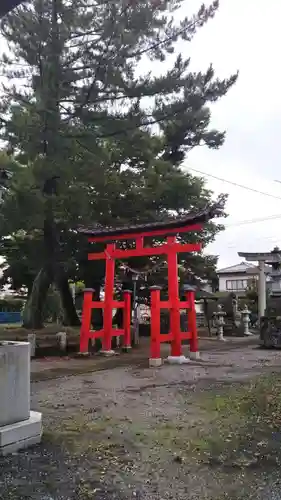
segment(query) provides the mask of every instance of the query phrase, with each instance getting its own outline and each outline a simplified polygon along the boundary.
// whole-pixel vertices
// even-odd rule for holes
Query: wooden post
[[[167,238],[167,243],[170,245],[167,251],[168,273],[168,288],[169,292],[170,312],[170,330],[172,334],[171,349],[171,357],[178,357],[182,356],[181,333],[180,320],[179,299],[180,301],[179,293],[178,274],[177,251],[173,246],[176,242],[176,236],[171,236]]]
[[[115,260],[111,255],[111,253],[115,248],[115,244],[108,244],[105,251],[106,257],[106,263],[105,286],[104,308],[103,321],[104,333],[102,339],[102,351],[105,353],[110,353],[112,349],[111,350],[112,338],[112,317],[113,309],[114,287]]]
[[[160,327],[160,292],[161,288],[157,286],[150,287],[151,295],[151,335],[150,354],[150,358],[149,362],[150,366],[160,366],[162,363],[160,345],[160,334],[161,336]]]
[[[84,291],[83,303],[81,323],[80,336],[80,353],[84,353],[84,354],[88,353],[89,335],[91,324],[92,297],[93,297],[94,290],[90,288],[86,288]]]
[[[190,344],[190,358],[195,359],[199,358],[200,357],[198,349],[198,342],[197,327],[196,320],[195,297],[195,292],[193,291],[187,291],[186,298],[187,296],[187,301],[189,302],[190,308],[188,314],[188,328],[191,333]]]
[[[132,294],[131,290],[124,290],[124,302],[123,317],[124,339],[123,349],[125,350],[125,351],[130,349],[131,347],[131,294]]]

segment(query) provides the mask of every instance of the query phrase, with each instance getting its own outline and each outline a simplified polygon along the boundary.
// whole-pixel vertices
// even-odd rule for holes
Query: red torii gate
[[[187,215],[183,218],[162,222],[120,228],[88,229],[80,229],[79,232],[87,235],[89,243],[106,243],[105,251],[88,254],[88,260],[105,260],[106,264],[104,301],[93,301],[93,289],[85,289],[82,316],[82,322],[80,340],[80,353],[88,353],[89,339],[100,337],[102,341],[102,351],[106,354],[113,353],[111,345],[113,336],[123,336],[123,347],[129,349],[131,345],[130,336],[130,291],[124,291],[124,298],[122,302],[114,300],[114,285],[115,259],[126,259],[140,256],[167,255],[168,273],[168,301],[160,302],[160,288],[151,286],[151,353],[150,358],[151,364],[157,365],[161,364],[160,347],[161,342],[171,341],[171,360],[178,360],[182,358],[182,340],[190,339],[190,355],[197,358],[198,348],[194,299],[194,290],[191,286],[186,293],[186,301],[181,302],[179,294],[177,253],[201,251],[201,243],[177,243],[176,234],[202,230],[204,223],[213,217],[217,205],[203,210],[198,213]],[[99,331],[91,331],[91,308],[103,308],[103,329]],[[170,333],[162,335],[160,331],[160,309],[169,309],[170,315]],[[112,322],[113,309],[119,307],[124,308],[123,321],[123,329],[113,329]],[[180,323],[180,309],[188,309],[188,332],[181,332]],[[144,246],[145,237],[166,237],[166,242],[157,246]],[[116,241],[135,240],[135,248],[123,249],[116,247]]]

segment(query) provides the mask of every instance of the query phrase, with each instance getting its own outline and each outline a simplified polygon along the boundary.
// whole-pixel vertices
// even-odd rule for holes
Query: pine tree
[[[9,54],[4,54],[1,64],[7,79],[2,106],[2,138],[28,168],[27,178],[20,177],[21,192],[16,188],[7,203],[20,207],[24,198],[25,209],[34,199],[37,221],[32,220],[35,229],[43,231],[45,255],[42,266],[35,280],[29,303],[27,326],[39,327],[42,305],[51,282],[55,281],[60,291],[68,322],[73,324],[78,320],[71,301],[66,271],[61,256],[63,237],[68,227],[73,227],[75,214],[81,223],[94,222],[94,216],[101,224],[162,217],[172,209],[182,211],[194,206],[202,204],[209,196],[200,183],[189,176],[189,197],[182,192],[181,183],[183,176],[179,165],[191,148],[204,144],[212,148],[219,147],[223,142],[225,134],[210,130],[210,112],[207,105],[224,96],[236,80],[237,74],[221,81],[216,78],[211,65],[205,73],[190,73],[189,59],[175,53],[175,45],[178,40],[191,41],[197,30],[216,14],[218,7],[217,0],[207,7],[203,5],[196,15],[182,19],[177,25],[172,15],[182,4],[182,0],[101,1],[87,3],[83,0],[35,0],[25,4],[2,20],[1,32],[9,45]],[[166,62],[168,68],[158,78],[149,72],[139,75],[137,69],[144,61]],[[59,178],[59,197],[52,188],[49,194],[44,188],[51,179],[55,181]],[[79,215],[70,202],[78,202]],[[27,221],[23,223],[27,234],[31,230]],[[210,239],[217,231],[211,227]],[[168,56],[174,58],[169,68]],[[157,200],[153,200],[158,186]],[[178,188],[182,195],[175,194]]]

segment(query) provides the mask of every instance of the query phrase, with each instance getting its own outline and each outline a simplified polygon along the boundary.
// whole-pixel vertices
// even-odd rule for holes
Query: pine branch
[[[100,68],[101,68],[102,60],[105,60],[101,56],[97,68],[95,72],[95,76],[92,82],[89,87],[85,98],[84,101],[75,112],[74,116],[78,116],[81,111],[83,108],[88,102],[93,89],[96,83]],[[108,42],[108,47],[116,34],[117,21],[116,17],[113,21],[113,25],[111,27],[111,34],[110,38]],[[129,7],[129,3],[123,7],[119,17],[122,18],[123,15],[125,15]]]
[[[120,135],[125,134],[130,131],[133,131],[141,128],[142,127],[146,127],[158,124],[166,120],[175,116],[179,116],[186,111],[186,107],[182,107],[180,110],[176,111],[174,110],[169,113],[167,113],[158,118],[156,118],[153,120],[148,120],[145,122],[140,123],[135,125],[111,132],[103,134],[98,134],[94,136],[89,133],[89,137],[96,139],[101,139],[108,138]],[[66,135],[63,137],[69,138],[76,139],[79,144],[83,146],[78,139],[86,136],[85,132],[80,135]]]
[[[218,6],[218,2],[216,0],[207,10],[207,16],[204,5],[201,7],[197,15],[193,16],[193,19],[182,28],[180,28],[170,35],[163,38],[143,49],[138,50],[131,54],[128,54],[124,61],[132,59],[138,59],[142,56],[172,42],[176,41],[180,37],[186,35],[187,31],[191,33],[189,40],[189,42],[195,33],[197,28],[202,26],[204,22],[203,16],[211,17]],[[85,97],[82,102],[71,117],[78,117],[84,107],[89,104],[89,100],[93,89],[96,83],[102,61],[108,56],[108,53],[100,57],[98,66],[95,72],[95,76],[89,87]],[[114,29],[114,23],[116,29],[117,23],[116,18],[112,27],[112,34],[107,44],[109,47],[116,33]],[[120,15],[121,18],[123,14],[125,14],[128,8],[128,5],[126,5]],[[107,63],[111,59],[107,57]]]

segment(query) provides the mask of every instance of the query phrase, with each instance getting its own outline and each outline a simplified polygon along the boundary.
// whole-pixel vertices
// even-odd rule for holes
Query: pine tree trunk
[[[58,264],[60,265],[55,266],[55,275],[54,280],[56,284],[58,290],[60,294],[62,306],[64,313],[64,322],[63,322],[65,326],[80,326],[81,323],[77,313],[76,309],[70,289],[67,277],[62,265]]]
[[[43,310],[45,302],[47,297],[48,291],[52,281],[52,275],[51,270],[47,267],[45,267],[40,269],[34,281],[31,293],[28,298],[27,302],[26,302],[23,314],[23,327],[27,329],[40,329],[44,327],[43,322]]]

